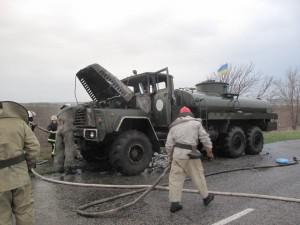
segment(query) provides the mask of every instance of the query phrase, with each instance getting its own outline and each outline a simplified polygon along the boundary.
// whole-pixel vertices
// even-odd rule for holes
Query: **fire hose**
[[[42,131],[46,133],[50,133],[51,132],[46,129],[37,125],[36,128],[37,128]]]
[[[31,169],[32,173],[37,177],[47,182],[58,184],[74,186],[81,187],[100,188],[121,189],[137,189],[139,190],[132,191],[95,201],[79,206],[76,212],[81,216],[90,217],[97,217],[109,215],[117,212],[121,210],[129,207],[135,204],[142,199],[153,190],[161,190],[168,191],[169,187],[161,185],[158,185],[162,178],[166,175],[170,168],[169,164],[164,170],[162,174],[158,177],[152,185],[121,185],[99,184],[80,183],[64,181],[60,181],[55,179],[48,178],[41,175],[33,169]],[[216,195],[229,196],[242,197],[263,199],[289,202],[300,203],[300,199],[296,198],[283,197],[277,196],[265,195],[248,193],[226,192],[212,191],[208,191]],[[116,207],[116,208],[103,211],[94,211],[96,212],[85,211],[85,209],[107,202],[133,195],[142,192],[144,192],[134,200],[122,206]],[[282,167],[294,165],[300,164],[299,163],[296,157],[293,157],[294,162],[283,165],[272,165],[251,167],[234,169],[221,171],[213,173],[207,174],[204,176],[210,176],[225,173],[233,172],[241,170],[246,170],[264,168]],[[199,191],[195,189],[183,189],[183,192],[194,193],[199,193]]]

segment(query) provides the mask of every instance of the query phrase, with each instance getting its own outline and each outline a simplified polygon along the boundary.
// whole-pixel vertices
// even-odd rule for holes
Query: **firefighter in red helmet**
[[[200,157],[201,153],[197,148],[199,139],[206,151],[208,159],[213,159],[212,144],[209,135],[205,130],[202,125],[201,119],[195,117],[188,107],[185,106],[180,109],[177,119],[171,124],[166,143],[166,147],[171,165],[171,169],[169,177],[169,199],[171,204],[170,211],[175,212],[182,209],[181,200],[184,181],[187,175],[191,177],[203,199],[204,206],[206,206],[214,199],[214,195],[208,192],[202,164]]]

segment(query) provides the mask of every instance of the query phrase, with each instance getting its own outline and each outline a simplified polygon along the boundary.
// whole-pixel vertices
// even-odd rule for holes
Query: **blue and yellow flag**
[[[227,73],[228,69],[228,63],[224,64],[217,70],[217,72],[219,75],[223,75]]]

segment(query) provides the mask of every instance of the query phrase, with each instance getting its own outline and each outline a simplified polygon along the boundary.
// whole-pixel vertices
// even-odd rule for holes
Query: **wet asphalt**
[[[255,209],[251,212],[228,224],[263,225],[276,224],[295,225],[300,224],[300,203],[295,203],[224,196],[216,196],[214,201],[207,207],[203,206],[200,194],[183,193],[183,210],[173,214],[169,212],[168,191],[153,191],[134,206],[109,216],[98,218],[87,218],[77,215],[75,211],[79,205],[125,192],[127,190],[83,188],[51,184],[33,177],[33,187],[35,202],[36,225],[86,225],[111,224],[130,225],[135,224],[139,225],[194,224],[212,224],[249,208]],[[207,177],[208,188],[212,191],[240,192],[300,198],[300,165],[266,169],[257,169],[235,172]],[[253,156],[246,155],[238,159],[218,158],[210,162],[204,161],[205,173],[215,172],[227,169],[265,165],[273,165],[276,158],[283,157],[292,160],[293,155],[300,159],[300,141],[288,141],[265,145],[263,152],[259,155]],[[162,170],[154,170],[154,172],[146,172],[136,177],[125,177],[115,173],[85,171],[81,174],[64,176],[64,180],[69,181],[91,183],[122,184],[151,184],[159,175]],[[94,211],[114,208],[132,200],[137,196],[132,196],[89,209]],[[194,188],[191,181],[186,181],[185,188]],[[46,176],[54,178],[59,178],[61,174],[55,173]],[[44,165],[36,170],[41,170],[48,165]],[[161,183],[167,183],[166,176]]]

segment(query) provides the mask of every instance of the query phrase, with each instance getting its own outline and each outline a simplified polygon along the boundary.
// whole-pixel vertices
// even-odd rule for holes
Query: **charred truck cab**
[[[93,64],[79,71],[76,75],[94,102],[88,103],[76,106],[74,124],[75,128],[74,133],[76,143],[79,144],[83,157],[88,161],[102,160],[109,161],[111,165],[125,175],[136,175],[143,171],[147,166],[152,158],[153,152],[160,152],[160,147],[163,141],[159,136],[159,131],[167,132],[171,119],[171,109],[172,99],[174,95],[173,80],[172,76],[168,74],[167,68],[153,73],[144,73],[128,77],[121,81],[112,74],[98,64]]]
[[[156,72],[148,72],[134,75],[120,80],[101,66],[97,64],[93,64],[79,71],[76,75],[92,99],[92,102],[81,104],[75,107],[74,130],[75,142],[79,145],[83,157],[88,161],[99,161],[103,163],[108,162],[112,166],[125,175],[135,175],[141,173],[148,165],[154,152],[159,152],[166,139],[169,125],[176,117],[179,108],[184,105],[190,107],[195,115],[201,117],[213,141],[215,150],[224,143],[222,150],[226,152],[231,157],[236,157],[245,153],[250,154],[257,154],[262,150],[263,144],[262,130],[269,130],[276,129],[276,124],[277,115],[271,112],[270,106],[261,100],[240,98],[236,95],[227,93],[227,84],[211,81],[198,84],[196,90],[174,90],[173,78],[168,72],[168,68],[163,69]]]

